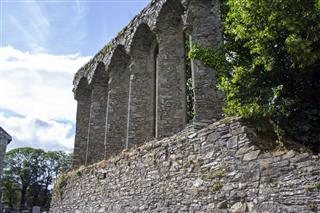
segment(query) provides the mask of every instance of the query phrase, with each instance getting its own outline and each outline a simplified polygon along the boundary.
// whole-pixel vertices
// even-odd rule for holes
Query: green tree
[[[6,153],[5,161],[6,165],[4,171],[3,187],[4,189],[4,198],[6,198],[11,208],[15,207],[16,199],[19,199],[19,207],[20,211],[31,207],[35,205],[41,206],[45,211],[49,208],[51,197],[51,188],[53,181],[58,175],[59,173],[68,171],[71,167],[71,163],[72,155],[59,151],[58,152],[52,151],[46,152],[40,149],[26,148],[17,148]],[[15,196],[18,191],[19,197]]]
[[[271,124],[279,137],[286,136],[302,143],[314,146],[319,146],[320,138],[320,24],[320,0],[225,0],[222,5],[222,14],[225,42],[216,50],[205,49],[195,46],[191,52],[190,56],[201,60],[208,65],[216,68],[219,80],[218,87],[227,93],[225,113],[229,115],[237,115],[246,118]]]
[[[5,174],[3,175],[2,182],[2,189],[4,205],[8,206],[11,210],[12,210],[16,209],[19,205],[19,203],[20,197],[18,191],[20,191],[20,187],[19,183],[15,181],[10,172],[9,173],[5,171]]]
[[[44,168],[42,167],[41,162],[43,162],[44,151],[39,149],[27,148],[20,148],[9,151],[6,155],[5,162],[8,169],[5,174],[10,174],[14,181],[20,185],[20,208],[19,206],[20,211],[26,208],[27,194],[28,188],[38,182],[42,173]]]
[[[68,154],[64,152],[60,151],[49,151],[45,153],[44,158],[45,169],[42,178],[41,184],[42,188],[41,192],[44,194],[41,198],[40,206],[46,207],[46,209],[49,209],[50,205],[51,197],[51,192],[49,188],[50,187],[52,186],[53,182],[58,176],[61,173],[65,173],[71,170],[72,160],[72,154]],[[39,203],[35,199],[33,203]]]

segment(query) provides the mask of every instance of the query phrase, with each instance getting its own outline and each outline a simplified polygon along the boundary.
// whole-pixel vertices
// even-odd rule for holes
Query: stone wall
[[[74,171],[60,180],[55,186],[55,190],[51,210],[58,213],[103,212],[246,212],[315,212],[320,209],[320,158],[306,153],[299,153],[295,151],[268,151],[259,149],[256,145],[261,143],[252,130],[244,126],[239,118],[228,118],[201,128],[197,126],[189,126],[178,134],[158,141],[151,141],[135,149],[125,150],[119,155],[91,166]]]
[[[190,33],[190,42],[199,44],[208,47],[215,47],[221,42],[222,36],[219,23],[219,0],[154,0],[144,9],[108,44],[74,75],[74,88],[75,98],[78,102],[77,117],[77,128],[75,140],[74,167],[91,164],[109,156],[113,153],[119,153],[122,149],[139,145],[145,141],[155,138],[161,138],[172,135],[186,127],[186,92],[185,43],[184,33]],[[192,64],[193,76],[193,85],[195,93],[195,119],[199,121],[221,118],[222,114],[222,94],[217,91],[214,86],[215,82],[214,70],[195,60]]]

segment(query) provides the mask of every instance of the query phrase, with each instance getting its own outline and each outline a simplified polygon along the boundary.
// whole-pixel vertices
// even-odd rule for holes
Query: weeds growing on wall
[[[240,116],[256,122],[261,130],[271,127],[280,140],[287,137],[318,149],[320,145],[320,21],[320,0],[283,0],[279,1],[261,0],[224,0],[221,9],[224,32],[224,43],[217,49],[205,49],[195,45],[190,52],[189,56],[200,60],[216,69],[218,77],[218,88],[226,92],[226,106],[224,110],[226,114]]]

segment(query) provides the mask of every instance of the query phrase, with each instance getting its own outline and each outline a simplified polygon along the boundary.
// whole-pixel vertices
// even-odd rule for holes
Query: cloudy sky
[[[73,98],[72,89],[72,81],[74,73],[111,39],[141,10],[146,6],[149,0],[48,0],[0,0],[1,17],[0,21],[1,33],[0,62],[0,124],[7,132],[13,136],[13,140],[8,149],[26,146],[41,148],[47,150],[57,150],[72,151],[74,141],[76,106],[76,102]]]

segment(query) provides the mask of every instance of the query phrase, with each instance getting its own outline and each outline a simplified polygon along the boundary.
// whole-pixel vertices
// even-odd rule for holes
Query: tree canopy
[[[50,151],[46,152],[40,149],[36,149],[27,147],[25,148],[19,148],[11,150],[6,153],[4,173],[2,182],[3,194],[3,199],[10,209],[14,209],[18,207],[20,210],[29,209],[33,206],[41,206],[45,210],[49,209],[51,197],[51,191],[53,180],[57,177],[60,172],[65,172],[69,170],[71,166],[71,155],[60,151]]]
[[[219,82],[217,86],[226,93],[226,106],[224,110],[226,114],[240,116],[244,118],[270,124],[280,138],[287,137],[294,140],[314,147],[320,145],[320,18],[320,0],[224,0],[221,9],[224,32],[224,42],[218,49],[204,49],[195,45],[189,55],[193,58],[200,59],[209,66],[213,66],[217,72]]]

